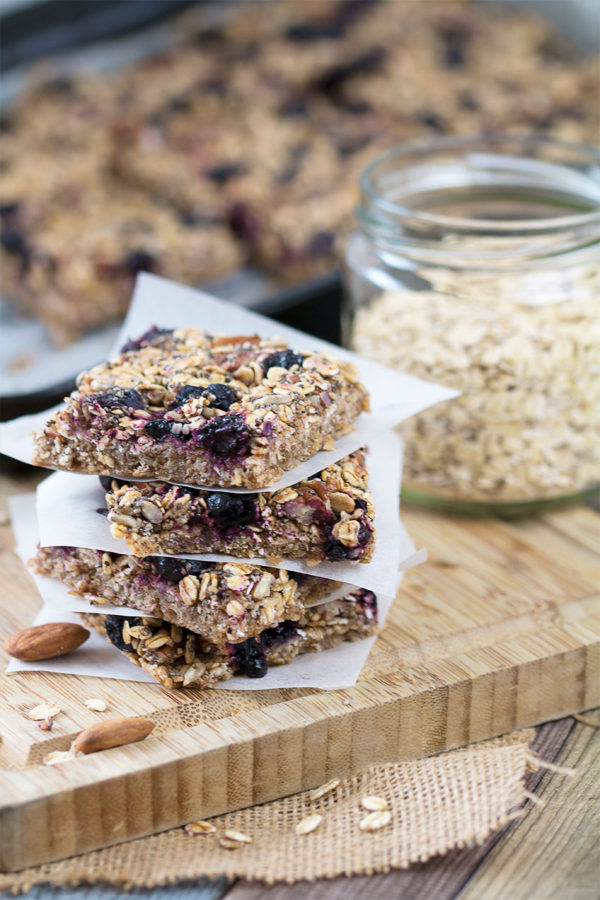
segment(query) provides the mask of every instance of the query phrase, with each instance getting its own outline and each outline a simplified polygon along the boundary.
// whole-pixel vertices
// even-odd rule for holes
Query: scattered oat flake
[[[107,705],[105,701],[100,698],[91,698],[84,700],[84,705],[89,709],[95,711],[102,712],[107,709]]]
[[[315,813],[304,818],[296,824],[295,829],[296,834],[301,835],[306,835],[316,830],[320,824],[323,818],[322,814]]]
[[[185,830],[187,834],[192,835],[216,833],[216,826],[208,821],[202,820],[200,821],[192,822],[185,826]]]
[[[62,711],[57,705],[44,702],[24,712],[29,719],[36,721],[40,721],[55,717],[57,715]]]
[[[371,811],[388,810],[388,804],[386,800],[380,797],[370,795],[365,797],[361,801],[361,806],[365,809]]]
[[[53,719],[50,717],[48,717],[42,721],[38,721],[38,728],[43,731],[48,732],[52,731],[53,723]]]
[[[340,782],[340,778],[334,778],[313,791],[310,796],[310,801],[315,801],[320,799],[335,790],[339,786]]]
[[[219,845],[225,849],[231,850],[238,849],[243,845],[239,841],[232,840],[225,838],[219,838]]]
[[[373,832],[382,828],[389,824],[391,821],[391,813],[386,810],[373,811],[359,822],[359,827],[361,831],[369,832]]]
[[[43,760],[44,765],[55,765],[71,759],[75,758],[75,753],[70,750],[66,751],[53,751],[46,755]]]
[[[251,843],[253,838],[243,833],[233,830],[226,830],[224,834],[225,839],[231,840],[240,843]]]

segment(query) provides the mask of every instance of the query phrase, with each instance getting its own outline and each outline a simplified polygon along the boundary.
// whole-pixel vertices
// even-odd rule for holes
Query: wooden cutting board
[[[355,687],[329,693],[310,690],[234,691],[170,691],[157,685],[39,673],[0,676],[0,870],[10,871],[130,839],[309,788],[369,764],[430,754],[600,705],[600,516],[588,509],[576,508],[514,523],[497,520],[467,520],[407,508],[402,515],[417,545],[429,548],[429,561],[408,574],[387,623]],[[49,750],[68,748],[77,731],[99,719],[132,714],[152,716],[158,722],[151,737],[139,744],[110,750],[53,767],[40,765]],[[9,524],[2,526],[0,625],[2,637],[30,623],[41,600],[13,551]],[[46,734],[20,710],[43,700],[55,702],[63,711]],[[89,697],[103,697],[110,708],[104,713],[90,712],[82,702]],[[19,488],[32,489],[30,480]]]

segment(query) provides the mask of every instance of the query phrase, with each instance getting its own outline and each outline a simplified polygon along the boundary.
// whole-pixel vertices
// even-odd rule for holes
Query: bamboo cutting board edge
[[[173,827],[200,818],[296,792],[373,763],[431,754],[600,705],[600,561],[589,538],[599,518],[587,509],[518,524],[443,519],[420,511],[406,511],[407,526],[419,542],[429,544],[432,561],[408,576],[385,629],[356,687],[330,693],[299,691],[231,693],[230,698],[201,698],[207,715],[201,724],[167,730],[138,744],[79,759],[59,767],[23,766],[27,756],[24,752],[17,768],[0,770],[0,869],[10,871]],[[69,744],[74,734],[96,716],[83,708],[71,709],[59,733],[48,740],[13,708],[16,696],[36,683],[39,697],[53,680],[29,672],[19,685],[6,686],[15,676],[0,678],[0,693],[13,737],[22,733],[25,749]],[[150,685],[136,685],[128,701],[139,714],[186,709],[180,695]],[[97,679],[80,679],[69,688],[61,675],[54,686],[61,696],[85,697],[101,693],[90,686]],[[16,577],[17,592],[27,591],[27,577],[4,552],[4,568]],[[10,758],[11,744],[0,748]],[[586,537],[580,542],[571,536],[580,533]],[[489,605],[477,609],[477,598]],[[211,713],[213,701],[222,706]],[[454,606],[459,595],[464,607]]]

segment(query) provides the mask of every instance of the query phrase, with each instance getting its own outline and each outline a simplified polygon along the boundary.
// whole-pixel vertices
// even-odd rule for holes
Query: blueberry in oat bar
[[[339,584],[327,579],[291,573],[279,568],[270,568],[240,563],[214,563],[170,557],[151,557],[139,558],[82,548],[41,547],[31,563],[37,573],[55,578],[94,604],[103,605],[131,606],[143,615],[157,616],[177,626],[188,628],[201,634],[212,643],[239,642],[277,624],[283,619],[298,619],[307,604],[315,603],[330,594]]]
[[[269,667],[289,663],[296,655],[329,649],[344,641],[355,641],[375,634],[377,629],[377,600],[370,591],[359,590],[340,599],[306,609],[298,621],[283,620],[275,626],[263,630],[243,642],[215,645],[196,632],[164,621],[157,617],[127,617],[82,613],[83,622],[103,635],[135,664],[146,671],[167,688],[191,687],[210,688],[237,674],[259,680],[266,675]]]
[[[351,431],[357,416],[368,407],[368,396],[353,365],[325,354],[290,349],[283,340],[253,336],[216,336],[192,327],[169,331],[154,329],[132,342],[118,358],[80,374],[76,389],[36,436],[35,464],[79,472],[148,478],[207,486],[265,488],[274,483],[282,474],[330,444],[332,439]]]
[[[103,478],[112,537],[125,539],[131,552],[136,555],[218,552],[243,557],[263,557],[276,564],[281,558],[300,559],[315,565],[326,560],[371,561],[375,540],[373,503],[368,488],[368,474],[363,450],[358,450],[298,484],[271,493],[249,494],[203,491],[162,482],[125,483],[115,479]]]

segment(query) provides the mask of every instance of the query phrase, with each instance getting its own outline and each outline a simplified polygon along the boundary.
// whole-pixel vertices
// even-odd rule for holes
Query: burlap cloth
[[[342,780],[336,790],[318,801],[311,800],[310,791],[214,818],[216,834],[191,835],[181,828],[13,874],[0,875],[0,889],[20,893],[41,882],[59,886],[98,882],[125,887],[150,887],[206,876],[229,876],[274,883],[384,872],[483,841],[489,834],[519,815],[527,795],[523,778],[540,763],[527,745],[534,733],[530,731],[430,758],[372,767]],[[390,824],[372,834],[359,830],[359,821],[367,814],[359,802],[369,794],[386,799],[393,816]],[[294,830],[295,823],[314,811],[324,815],[318,830],[300,837]],[[250,835],[253,842],[225,850],[218,842],[228,828]]]

